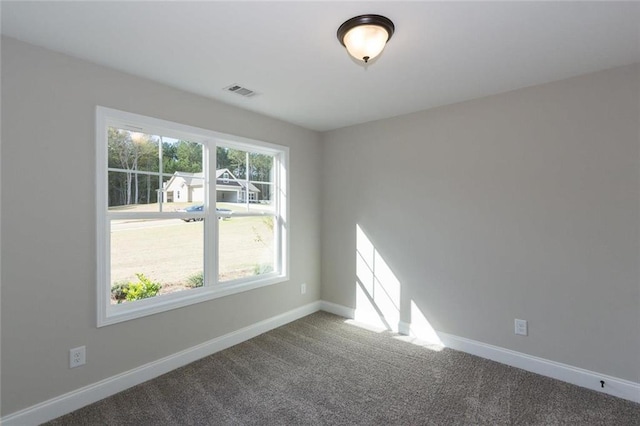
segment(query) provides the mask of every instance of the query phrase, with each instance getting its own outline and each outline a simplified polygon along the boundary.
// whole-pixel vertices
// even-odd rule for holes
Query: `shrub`
[[[122,303],[122,301],[126,300],[126,295],[129,285],[129,283],[122,281],[120,282],[116,282],[111,288],[111,292],[112,296],[117,302],[118,303]]]
[[[273,271],[273,269],[272,265],[268,264],[256,264],[254,267],[254,275],[259,275],[268,273]]]
[[[202,287],[204,284],[204,276],[203,272],[199,272],[187,278],[187,286],[191,288],[195,288]]]
[[[129,301],[137,300],[151,297],[156,296],[162,287],[161,283],[153,282],[142,273],[135,273],[139,281],[138,283],[130,283],[126,291],[126,300]]]
[[[162,287],[161,283],[154,282],[141,273],[136,273],[139,282],[119,282],[113,285],[111,289],[112,294],[117,303],[122,303],[123,300],[130,301],[138,300],[155,296],[158,294]]]

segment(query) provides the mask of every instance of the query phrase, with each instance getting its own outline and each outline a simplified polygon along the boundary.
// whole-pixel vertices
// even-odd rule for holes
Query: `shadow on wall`
[[[375,330],[387,330],[406,335],[399,339],[428,347],[435,350],[441,350],[443,346],[442,342],[428,320],[413,299],[407,297],[399,280],[358,223],[356,229],[356,304],[354,322]]]

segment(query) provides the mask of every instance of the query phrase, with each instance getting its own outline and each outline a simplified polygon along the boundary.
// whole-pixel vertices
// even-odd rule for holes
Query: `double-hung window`
[[[288,199],[287,168],[288,148],[275,144],[238,137],[98,106],[96,115],[97,165],[97,303],[98,327],[288,280]]]

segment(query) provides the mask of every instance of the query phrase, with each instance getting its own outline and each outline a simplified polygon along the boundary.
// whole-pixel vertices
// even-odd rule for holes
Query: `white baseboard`
[[[346,318],[352,319],[355,315],[355,309],[351,308],[341,305],[330,302],[324,301],[320,301],[320,310],[328,312]]]
[[[245,341],[273,329],[313,313],[321,309],[321,302],[317,301],[246,327],[171,355],[98,382],[59,396],[11,414],[0,419],[0,424],[7,426],[14,426],[37,425],[68,413],[161,375],[200,359]]]
[[[565,364],[526,354],[441,332],[436,332],[444,346],[528,371],[586,388],[635,402],[640,403],[640,383],[637,383]],[[601,387],[601,380],[605,382],[604,387]]]
[[[435,331],[443,346],[488,359],[548,377],[600,392],[635,402],[640,403],[640,383],[637,383],[565,364],[515,351],[446,333]],[[400,334],[411,335],[417,334],[411,328],[411,324],[406,322],[399,322]],[[601,385],[601,381],[605,382],[604,389]]]
[[[320,310],[326,311],[347,318],[354,318],[355,309],[325,301],[317,301],[246,327],[128,371],[51,399],[6,416],[0,419],[0,424],[7,426],[37,425],[73,411],[200,359],[235,345]],[[640,403],[640,384],[560,363],[445,333],[436,332],[444,346],[546,376],[625,399]],[[398,326],[402,334],[411,334],[411,324],[401,321]],[[605,380],[605,388],[600,388],[600,380]]]
[[[411,324],[403,321],[398,322],[398,333],[403,335],[407,335],[408,336],[412,334],[411,329]]]
[[[440,343],[444,346],[531,372],[593,390],[635,402],[640,403],[640,383],[630,381],[534,356],[492,345],[442,332],[435,331]],[[321,309],[328,312],[347,318],[354,318],[356,309],[329,302],[321,301]],[[406,335],[417,335],[412,331],[411,323],[400,321],[398,325],[398,333]],[[604,387],[601,386],[601,381],[605,382]]]

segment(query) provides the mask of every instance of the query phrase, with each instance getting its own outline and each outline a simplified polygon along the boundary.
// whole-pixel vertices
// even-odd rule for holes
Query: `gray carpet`
[[[52,425],[391,425],[640,425],[640,405],[452,350],[434,351],[394,339],[392,333],[376,333],[345,323],[343,318],[319,312],[274,330],[52,421]]]

